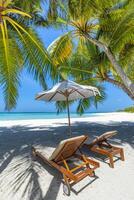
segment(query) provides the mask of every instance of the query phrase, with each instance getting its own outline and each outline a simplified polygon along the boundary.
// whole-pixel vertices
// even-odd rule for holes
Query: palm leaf
[[[22,67],[26,65],[27,63],[27,68],[32,75],[34,75],[35,79],[40,81],[41,85],[45,88],[46,88],[45,77],[45,71],[44,67],[49,63],[51,62],[49,56],[37,35],[38,34],[35,34],[33,30],[27,27],[27,24],[23,23],[25,21],[20,19],[25,16],[30,17],[30,15],[22,11],[12,8],[5,8],[2,12],[2,22],[4,23],[0,23],[0,32],[1,48],[1,52],[0,59],[1,57],[0,70],[1,74],[0,79],[0,83],[3,87],[4,95],[5,97],[6,109],[10,110],[11,109],[15,107],[17,101],[18,95],[19,78]],[[10,2],[9,1],[4,4],[8,6]],[[21,16],[15,18],[16,14]]]
[[[15,9],[7,9],[3,11],[2,12],[3,16],[4,15],[12,13],[14,14],[18,14],[25,17],[25,16],[30,18],[32,17],[28,14],[22,11]]]
[[[17,27],[27,35],[30,39],[36,46],[44,55],[45,59],[46,57],[51,63],[51,59],[50,61],[48,54],[44,51],[43,47],[42,49],[41,47],[38,43],[29,33],[30,32],[28,32],[21,26],[16,22],[10,18],[9,17],[5,17],[5,19],[7,19],[11,24],[11,26],[12,24],[14,28]]]
[[[47,49],[53,61],[54,65],[56,65],[56,66],[64,62],[71,54],[73,46],[72,41],[70,37],[70,33],[68,33],[58,38],[49,45],[48,49]]]
[[[8,48],[8,62],[6,61],[4,53],[4,48],[5,48],[3,44],[1,42],[0,45],[0,61],[1,59],[0,66],[0,72],[1,76],[0,83],[2,85],[4,94],[5,104],[6,109],[10,110],[10,109],[15,107],[16,105],[17,100],[18,96],[19,77],[20,70],[18,66],[18,65],[21,61],[21,55],[18,55],[18,48],[15,42],[15,41],[10,40],[9,39],[8,44],[10,48]],[[16,58],[16,54],[17,55],[19,56],[17,60]]]
[[[90,105],[90,99],[89,98],[87,99],[80,99],[77,107],[77,113],[81,115],[85,113],[84,112],[88,109],[89,109]]]

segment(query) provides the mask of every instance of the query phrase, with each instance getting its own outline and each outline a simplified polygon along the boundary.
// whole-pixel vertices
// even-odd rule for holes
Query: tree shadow
[[[0,182],[0,186],[4,192],[6,187],[7,196],[10,192],[15,195],[23,186],[20,199],[27,195],[30,200],[35,199],[39,200],[44,199],[44,200],[51,199],[53,200],[57,198],[57,196],[61,183],[61,178],[59,173],[46,165],[42,163],[38,162],[33,162],[31,156],[31,146],[39,142],[45,148],[50,147],[54,147],[62,140],[68,138],[67,132],[69,128],[60,124],[60,126],[39,126],[12,126],[11,128],[3,127],[0,128]],[[112,144],[120,145],[129,144],[134,149],[134,123],[129,122],[113,123],[113,122],[106,124],[96,123],[80,122],[72,123],[72,129],[73,135],[71,136],[76,136],[84,134],[89,135],[89,143],[96,137],[107,131],[116,130],[118,131],[118,134],[114,136],[111,140]],[[40,183],[40,177],[39,173],[40,169],[53,177],[51,182],[47,191],[45,191],[45,196]],[[43,166],[43,169],[40,167]]]
[[[57,196],[61,183],[61,178],[62,178],[60,173],[58,172],[60,171],[58,171],[52,167],[46,164],[40,159],[38,157],[38,161],[48,173],[52,175],[53,177],[48,189],[44,197],[43,196],[43,200],[49,200],[47,199],[55,200]]]
[[[109,159],[106,155],[99,154],[95,152],[88,150],[90,149],[86,147],[88,146],[83,146],[82,148],[82,152],[88,157],[95,159],[99,162],[102,162],[109,166],[110,166]],[[118,162],[117,161],[121,160],[120,155],[115,155],[113,159],[114,159],[114,163]]]
[[[87,187],[90,185],[100,177],[96,176],[91,179],[93,180],[91,180],[86,184],[78,190],[77,190],[72,187],[71,186],[71,191],[76,195],[77,195],[81,192]]]

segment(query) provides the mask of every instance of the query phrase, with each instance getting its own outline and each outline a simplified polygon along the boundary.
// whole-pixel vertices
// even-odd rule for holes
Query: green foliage
[[[0,85],[2,85],[4,95],[5,99],[6,109],[10,110],[16,106],[18,95],[18,87],[20,83],[20,74],[23,66],[27,67],[28,71],[33,75],[36,80],[39,80],[43,87],[46,88],[45,79],[45,70],[46,72],[45,66],[48,66],[51,62],[48,54],[43,46],[41,41],[35,32],[34,29],[29,27],[28,21],[26,17],[31,18],[31,16],[20,9],[16,8],[17,4],[10,0],[5,0],[7,1],[0,0],[0,4],[1,8],[0,13]],[[23,5],[24,7],[24,0]],[[26,6],[26,0],[25,3]]]
[[[63,63],[66,59],[67,58],[70,56],[72,49],[72,42],[70,36],[69,38],[69,34],[70,33],[66,34],[58,38],[50,44],[50,45],[47,50],[48,50],[49,53],[53,61],[53,63],[56,67],[57,66],[61,63]]]
[[[65,101],[58,101],[56,102],[55,103],[56,108],[57,110],[57,114],[61,113],[62,112],[66,111],[67,107],[67,102]],[[75,102],[73,101],[69,101],[69,106]]]
[[[80,99],[79,102],[77,109],[77,113],[81,115],[88,109],[89,109],[90,105],[90,99]]]
[[[35,0],[37,1],[33,0],[27,0],[29,1],[25,0],[21,1],[19,0],[15,0],[13,3],[14,6],[18,8],[20,8],[26,12],[30,13],[34,13],[34,14],[40,11],[40,13],[42,9],[41,8],[41,2],[44,2],[40,0]]]
[[[22,55],[23,59],[23,67],[25,67],[28,71],[28,72],[32,74],[35,80],[38,80],[44,89],[46,89],[47,88],[45,80],[46,73],[47,69],[50,65],[50,60],[48,55],[44,48],[42,43],[40,39],[35,31],[29,28],[28,27],[27,31],[38,44],[40,48],[38,48],[38,46],[29,38],[27,34],[23,34],[23,40],[22,37],[20,35],[16,35],[17,43],[19,46],[20,54]]]
[[[90,102],[83,100],[79,101],[78,112],[83,113],[91,103],[96,104],[105,98],[104,89],[100,83],[101,82],[106,80],[106,77],[110,76],[115,80],[122,83],[121,79],[109,61],[103,50],[97,47],[86,39],[84,36],[85,33],[107,45],[114,54],[116,59],[132,82],[134,81],[134,27],[134,4],[133,0],[81,0],[62,0],[54,1],[56,0],[45,1],[39,0],[35,1],[31,0],[22,2],[18,0],[14,1],[7,0],[6,2],[10,1],[9,8],[16,9],[18,12],[24,10],[34,17],[29,20],[27,13],[15,13],[10,12],[6,14],[11,20],[7,22],[4,28],[5,32],[0,31],[0,61],[0,82],[3,87],[4,95],[5,93],[6,107],[9,109],[13,108],[16,104],[18,96],[18,88],[20,80],[20,74],[22,67],[26,66],[29,72],[32,73],[35,79],[40,81],[43,87],[46,88],[45,75],[49,74],[52,80],[56,81],[70,77],[79,83],[100,87],[102,97],[97,96],[96,99],[90,100]],[[44,26],[52,26],[60,28],[66,28],[66,34],[62,35],[51,44],[48,49],[49,56],[42,44],[40,39],[33,28],[33,24]],[[47,4],[45,14],[42,12],[41,3],[45,2]],[[62,102],[59,106],[59,111],[66,107]],[[9,59],[4,60],[4,56]],[[6,43],[6,50],[4,53],[5,47]],[[12,75],[15,78],[11,78]]]
[[[92,102],[89,103],[89,100],[80,100],[79,105],[77,111],[82,114],[90,105],[93,102],[96,106],[98,102],[102,101],[105,97],[104,89],[100,83],[100,82],[105,81],[107,77],[111,77],[118,82],[122,82],[120,77],[115,70],[111,64],[103,50],[95,46],[88,41],[86,39],[82,34],[85,33],[102,42],[108,46],[112,52],[114,52],[116,60],[123,66],[123,69],[129,78],[133,81],[134,80],[133,55],[133,41],[134,33],[133,29],[134,23],[133,17],[134,15],[133,9],[134,7],[133,0],[127,1],[129,0],[94,0],[96,1],[88,0],[72,0],[64,1],[52,1],[54,4],[48,14],[49,15],[48,20],[49,21],[51,15],[51,20],[50,25],[67,25],[69,32],[68,41],[64,41],[64,35],[60,37],[50,45],[53,50],[50,54],[52,58],[54,57],[54,63],[56,63],[58,68],[58,72],[66,77],[71,77],[77,82],[83,84],[93,85],[102,88],[102,97],[98,97],[94,98]],[[69,46],[69,54],[67,54],[67,44],[68,42],[74,44]],[[59,110],[62,110],[62,103]],[[55,51],[58,56],[54,56]],[[60,8],[62,3],[62,9]]]
[[[87,41],[83,35],[85,33],[102,42],[108,46],[111,51],[115,54],[116,61],[120,64],[130,80],[133,82],[134,78],[134,67],[133,69],[134,52],[133,48],[134,42],[134,11],[134,5],[133,0],[113,0],[107,1],[97,0],[93,1],[89,0],[70,0],[66,1],[57,1],[56,8],[59,12],[57,12],[57,17],[54,18],[54,24],[58,24],[58,19],[60,16],[60,24],[67,24],[70,34],[70,38],[75,45],[72,46],[72,50],[69,48],[72,53],[77,50],[77,57],[82,55],[81,66],[84,61],[85,57],[90,57],[87,66],[82,68],[85,77],[85,72],[94,73],[98,80],[105,81],[107,76],[111,77],[115,80],[123,83],[119,74],[117,73],[104,52],[100,49]],[[68,69],[68,73],[74,73],[74,71],[81,72],[80,63],[77,62],[75,66],[73,65]],[[65,43],[61,41],[60,45],[54,45],[54,49],[60,49],[61,53],[61,58],[63,57],[63,54],[66,54],[66,50],[64,48]],[[62,12],[60,12],[60,7],[60,3],[62,3]],[[59,52],[57,60],[60,58],[60,54]],[[86,50],[85,45],[88,47],[88,51]],[[63,70],[63,62],[61,67]],[[67,70],[64,65],[64,70]],[[53,23],[50,23],[51,26]]]
[[[134,106],[131,106],[124,109],[120,110],[117,111],[120,112],[125,112],[134,113]]]
[[[8,49],[8,65],[7,65],[5,57],[3,54],[4,54],[4,47],[2,42],[0,42],[0,85],[4,86],[3,87],[4,97],[6,104],[6,109],[11,110],[9,109],[13,108],[11,107],[16,105],[16,103],[18,96],[18,91],[17,89],[19,84],[20,76],[20,71],[19,67],[22,62],[22,56],[18,57],[17,62],[16,59],[16,54],[19,50],[18,47],[14,41],[15,40],[9,40],[9,45],[12,46],[12,49]]]
[[[81,115],[90,108],[91,105],[94,105],[97,109],[98,104],[102,102],[103,102],[106,97],[105,90],[104,92],[104,87],[98,82],[98,78],[97,80],[94,76],[93,70],[91,65],[90,67],[90,58],[86,56],[86,52],[87,50],[85,45],[85,50],[83,54],[78,47],[77,51],[69,58],[68,62],[64,63],[63,67],[61,63],[60,67],[59,72],[67,72],[65,73],[69,75],[67,76],[71,76],[74,80],[80,84],[86,85],[90,85],[94,86],[98,88],[101,94],[101,96],[97,95],[96,97],[91,97],[87,99],[80,99],[76,101],[78,104],[77,108],[76,109],[77,113]],[[66,110],[66,102],[56,102],[56,106],[58,113]],[[71,104],[75,101],[72,101],[68,103]]]

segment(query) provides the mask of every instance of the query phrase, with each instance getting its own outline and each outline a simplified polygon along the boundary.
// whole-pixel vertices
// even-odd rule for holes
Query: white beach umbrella
[[[65,80],[55,85],[52,89],[45,91],[42,92],[38,94],[37,95],[35,99],[37,100],[54,101],[66,101],[67,103],[68,121],[70,133],[71,135],[70,117],[69,105],[69,101],[78,99],[82,99],[87,98],[93,96],[100,95],[100,94],[99,90],[95,87],[85,85],[81,85],[69,80]]]

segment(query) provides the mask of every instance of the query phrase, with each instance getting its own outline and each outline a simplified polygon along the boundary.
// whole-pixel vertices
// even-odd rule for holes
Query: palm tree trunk
[[[131,92],[131,95],[134,99],[134,84],[132,82],[127,76],[119,64],[116,60],[114,56],[108,47],[104,44],[93,38],[89,36],[89,34],[84,33],[85,38],[86,38],[92,43],[99,47],[101,49],[103,49],[109,59],[113,66],[116,71],[120,77],[125,86],[129,91],[130,94]]]
[[[107,77],[104,78],[104,81],[106,81],[115,85],[122,89],[130,98],[134,100],[134,95],[131,94],[131,93],[126,86],[122,83],[116,80],[112,79],[107,76]]]

